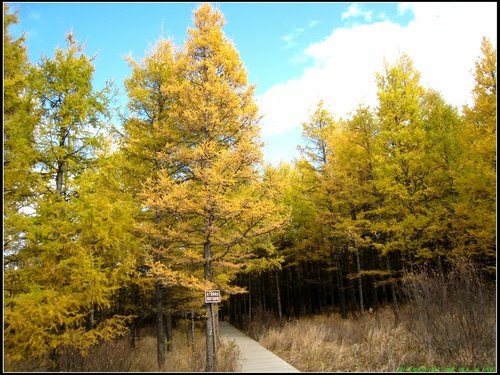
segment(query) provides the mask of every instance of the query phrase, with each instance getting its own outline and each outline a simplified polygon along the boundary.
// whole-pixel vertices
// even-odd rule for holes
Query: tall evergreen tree
[[[4,104],[3,108],[4,120],[3,135],[4,157],[3,162],[4,184],[4,199],[7,198],[7,203],[14,202],[22,202],[30,193],[29,184],[31,167],[35,158],[33,147],[35,118],[32,113],[34,109],[29,92],[29,74],[31,66],[28,61],[27,49],[23,46],[25,39],[24,35],[15,40],[10,34],[9,28],[18,22],[17,13],[9,13],[10,7],[6,2],[3,6],[4,15],[3,34],[3,49],[4,53],[3,70]]]
[[[159,212],[167,227],[167,234],[172,246],[198,262],[206,288],[219,287],[224,293],[234,293],[241,289],[229,286],[235,270],[245,265],[252,256],[250,243],[251,239],[271,232],[283,224],[284,216],[272,201],[272,187],[259,179],[262,155],[259,133],[257,108],[252,98],[254,87],[248,85],[245,70],[233,45],[223,34],[223,15],[208,4],[203,4],[194,12],[194,28],[188,30],[188,38],[179,59],[179,67],[182,79],[174,92],[176,99],[171,113],[175,121],[168,127],[170,141],[162,154],[165,165],[179,167],[160,171],[158,179],[150,179],[143,195],[151,209]],[[207,372],[215,369],[216,338],[215,325],[215,309],[212,304],[207,304]]]
[[[335,277],[339,295],[341,312],[343,318],[347,317],[346,303],[344,283],[345,257],[345,243],[336,233],[336,226],[340,218],[337,201],[338,181],[335,176],[337,150],[334,138],[338,133],[340,122],[336,122],[330,112],[324,106],[321,100],[317,105],[308,122],[302,124],[305,146],[299,148],[302,157],[297,161],[297,167],[301,177],[300,187],[305,204],[311,205],[311,209],[306,211],[300,210],[301,216],[300,220],[306,220],[301,229],[308,241],[300,241],[306,262],[320,260],[327,263],[327,268],[335,270]]]
[[[146,56],[140,64],[129,57],[128,61],[132,69],[132,75],[125,82],[129,100],[128,107],[129,113],[124,122],[124,132],[122,152],[125,163],[121,166],[125,177],[126,189],[131,192],[139,207],[145,202],[137,195],[142,191],[144,182],[148,178],[155,180],[160,170],[174,166],[167,166],[163,161],[161,155],[169,141],[166,129],[171,121],[171,111],[174,100],[174,96],[170,93],[171,87],[175,87],[176,82],[175,52],[174,47],[169,40],[160,39]],[[145,261],[149,258],[155,263],[166,263],[169,258],[168,243],[162,235],[158,227],[161,217],[159,210],[140,211],[135,215],[140,234],[144,238],[143,245],[145,253]],[[157,357],[159,368],[163,366],[165,359],[165,338],[164,311],[166,307],[165,294],[165,285],[152,269],[148,275],[154,278],[155,288],[157,335]]]
[[[453,256],[454,250],[453,227],[456,220],[455,211],[453,206],[457,200],[458,195],[457,184],[462,166],[460,160],[462,152],[459,139],[463,127],[463,123],[456,108],[446,103],[439,93],[428,88],[422,98],[422,116],[425,134],[424,143],[424,152],[426,156],[426,163],[429,173],[425,181],[426,187],[424,199],[421,203],[425,208],[425,215],[429,218],[425,230],[420,232],[419,248],[417,252],[420,257],[427,260],[432,259],[443,272],[443,260],[448,260]]]
[[[25,240],[25,233],[22,228],[26,226],[27,217],[32,208],[34,194],[33,189],[34,176],[32,169],[37,156],[34,147],[34,129],[36,121],[36,112],[31,100],[32,96],[29,87],[30,66],[26,49],[24,46],[25,36],[15,39],[10,35],[9,28],[18,22],[17,13],[10,13],[10,6],[4,2],[3,8],[4,14],[3,57],[3,92],[4,96],[3,107],[3,186],[4,260],[5,267],[14,266],[17,252]]]
[[[327,162],[327,156],[328,152],[327,147],[328,135],[333,131],[334,121],[333,117],[324,106],[324,102],[320,100],[311,116],[309,121],[302,124],[302,134],[304,141],[304,146],[298,146],[299,150],[303,158],[307,160],[316,171],[321,172],[322,168]]]
[[[372,111],[368,107],[359,106],[356,110],[329,139],[328,147],[334,150],[328,164],[328,171],[330,175],[331,191],[335,198],[335,210],[338,215],[338,222],[335,229],[336,235],[343,244],[354,256],[356,260],[356,271],[351,273],[358,279],[358,288],[360,312],[364,312],[363,289],[363,276],[365,272],[361,268],[361,259],[360,253],[373,250],[370,245],[371,235],[370,227],[373,223],[373,216],[372,212],[376,207],[378,196],[375,184],[375,175],[374,170],[376,137],[378,133],[378,124]],[[369,270],[372,277],[377,274],[375,270]]]
[[[424,209],[420,204],[425,198],[427,188],[426,181],[429,171],[425,161],[424,142],[425,135],[420,105],[424,90],[420,83],[420,74],[414,67],[411,58],[403,53],[394,65],[385,64],[384,72],[376,75],[378,89],[377,93],[379,102],[377,114],[380,125],[379,147],[375,172],[377,176],[376,187],[382,197],[383,201],[378,209],[379,220],[375,229],[378,247],[386,260],[387,271],[393,274],[390,284],[395,321],[398,322],[397,305],[394,280],[397,280],[397,269],[403,256],[411,267],[419,247],[419,235],[426,227],[428,220]]]
[[[464,130],[461,136],[463,170],[459,177],[457,185],[460,196],[459,202],[456,206],[457,214],[460,219],[455,228],[455,248],[458,256],[472,257],[481,263],[492,272],[495,272],[496,248],[496,148],[496,125],[497,121],[496,102],[496,80],[497,58],[496,50],[487,38],[483,38],[481,46],[481,54],[475,64],[474,77],[475,84],[472,91],[473,103],[464,107]]]
[[[9,270],[9,279],[15,279],[20,286],[7,299],[5,346],[9,359],[19,360],[27,357],[46,361],[51,369],[57,369],[58,356],[64,348],[70,347],[84,350],[100,339],[109,339],[124,331],[127,318],[114,315],[97,320],[94,312],[110,308],[116,288],[124,280],[120,273],[128,269],[131,259],[126,253],[127,229],[107,219],[117,214],[114,204],[116,197],[102,194],[103,180],[96,162],[99,156],[99,150],[104,143],[102,132],[107,126],[109,85],[99,92],[92,87],[93,64],[70,33],[66,50],[57,49],[54,58],[43,58],[39,66],[32,74],[29,88],[33,94],[33,101],[40,117],[35,127],[36,138],[31,146],[36,152],[36,162],[31,171],[37,178],[30,188],[34,196],[31,215],[22,230],[26,237],[16,251],[16,266]],[[91,182],[101,178],[100,186]]]

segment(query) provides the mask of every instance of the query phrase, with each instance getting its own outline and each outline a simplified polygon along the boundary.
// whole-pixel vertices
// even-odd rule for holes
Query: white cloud
[[[285,41],[285,48],[290,48],[295,46],[297,37],[299,37],[306,30],[303,28],[297,28],[295,29],[289,33],[281,37],[281,39]]]
[[[400,11],[411,11],[415,18],[405,26],[387,20],[380,22],[336,29],[325,40],[313,44],[304,50],[304,55],[312,60],[312,64],[304,70],[299,78],[276,84],[257,98],[263,118],[261,123],[263,136],[268,137],[285,133],[300,126],[302,122],[307,121],[309,112],[320,98],[324,100],[336,117],[344,116],[362,103],[376,106],[376,95],[375,72],[382,72],[384,57],[391,64],[403,51],[413,59],[415,68],[421,72],[421,82],[424,86],[439,91],[447,102],[459,108],[469,100],[472,87],[474,63],[480,55],[481,38],[486,35],[495,47],[497,30],[496,3],[415,3],[400,7]],[[354,16],[358,10],[352,5],[344,17]]]
[[[311,28],[313,28],[322,22],[319,20],[311,20],[313,21],[309,21],[308,27]]]
[[[398,11],[398,14],[401,15],[405,14],[408,10],[409,11],[411,12],[412,4],[408,2],[403,2],[405,3],[398,3],[397,7]]]
[[[364,18],[367,22],[370,22],[372,18],[372,12],[370,11],[364,11],[360,8],[359,4],[351,4],[348,9],[347,11],[342,13],[341,18],[343,20],[350,18],[355,18],[360,17]]]
[[[285,35],[279,38],[286,42],[284,48],[291,48],[297,46],[297,42],[296,41],[306,30],[306,28],[302,27],[298,27]],[[315,27],[322,22],[318,20],[313,20],[308,22],[307,29],[311,29]]]

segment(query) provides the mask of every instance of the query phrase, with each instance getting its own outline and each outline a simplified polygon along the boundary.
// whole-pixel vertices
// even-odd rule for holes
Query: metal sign
[[[220,290],[208,290],[210,291],[205,291],[205,303],[219,303],[221,302],[220,297]]]

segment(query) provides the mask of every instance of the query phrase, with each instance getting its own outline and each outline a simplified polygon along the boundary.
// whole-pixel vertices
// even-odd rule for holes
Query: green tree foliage
[[[173,120],[172,111],[176,98],[174,91],[179,82],[175,48],[169,40],[160,39],[140,63],[129,57],[128,62],[132,69],[132,75],[125,82],[129,100],[128,107],[129,113],[124,122],[124,134],[121,152],[124,163],[121,167],[127,190],[131,192],[139,208],[145,205],[145,200],[138,195],[144,190],[144,183],[148,178],[157,182],[160,171],[167,171],[171,174],[184,167],[180,164],[166,163],[163,155],[168,154],[176,139],[172,139],[168,130]],[[152,278],[155,290],[155,298],[157,329],[157,353],[158,363],[161,368],[165,360],[164,312],[180,312],[189,305],[193,309],[192,302],[186,296],[190,294],[185,287],[193,287],[197,282],[182,272],[189,269],[189,262],[171,248],[169,239],[160,225],[161,221],[169,220],[158,210],[139,210],[135,216],[137,233],[142,238],[143,260],[145,266],[149,267],[148,278]]]
[[[383,252],[394,251],[409,251],[409,238],[412,234],[405,230],[405,219],[416,219],[418,214],[423,214],[418,204],[424,199],[425,189],[425,180],[428,170],[425,165],[424,138],[423,122],[420,113],[420,100],[424,91],[423,87],[419,84],[420,74],[414,69],[412,60],[404,54],[394,66],[386,65],[384,74],[377,74],[379,104],[378,115],[381,133],[379,138],[380,148],[376,169],[378,189],[384,197],[383,212],[384,220],[380,223],[382,232],[390,236],[386,240]],[[426,221],[418,221],[419,225],[424,226]],[[407,223],[411,226],[417,224],[414,220],[413,224]]]
[[[440,205],[435,201],[448,193],[439,186],[449,182],[450,165],[445,165],[448,157],[448,164],[456,146],[453,142],[456,135],[458,118],[453,110],[445,105],[439,95],[424,89],[419,82],[420,73],[414,69],[412,60],[404,54],[393,67],[387,67],[383,75],[377,74],[379,103],[378,115],[381,127],[380,142],[376,171],[377,177],[377,189],[383,194],[384,202],[380,212],[384,218],[380,230],[385,236],[383,252],[398,251],[403,253],[410,265],[419,259],[433,258],[435,254],[425,239],[431,224],[438,225],[433,220],[435,210]],[[447,137],[441,138],[444,132]]]
[[[130,216],[131,209],[126,196],[117,197],[120,185],[112,177],[113,168],[106,163],[98,166],[97,157],[106,155],[102,147],[106,142],[100,132],[106,130],[109,98],[109,86],[97,93],[92,86],[93,62],[83,54],[83,49],[69,33],[67,50],[57,50],[53,59],[45,58],[33,73],[30,89],[41,117],[35,127],[36,141],[32,146],[37,152],[37,162],[31,172],[37,176],[36,183],[29,186],[35,197],[32,207],[33,211],[22,230],[24,239],[12,258],[4,277],[11,291],[5,302],[8,309],[5,314],[5,346],[8,359],[38,358],[53,369],[57,369],[57,357],[66,346],[84,350],[99,340],[112,338],[125,332],[128,318],[110,311],[115,292],[124,281],[134,263]]]
[[[301,156],[294,165],[271,166],[263,164],[258,111],[243,63],[236,49],[223,33],[224,16],[207,3],[197,7],[185,44],[179,49],[170,40],[160,39],[140,62],[128,57],[132,75],[124,82],[129,99],[118,149],[111,146],[110,105],[112,86],[106,82],[100,91],[93,86],[94,58],[85,55],[83,46],[68,33],[66,49],[57,49],[53,57],[42,57],[37,65],[29,64],[24,36],[14,39],[8,29],[17,23],[17,15],[4,3],[4,355],[10,366],[29,357],[41,368],[57,369],[58,355],[69,349],[83,352],[97,342],[111,339],[138,326],[141,318],[156,316],[159,366],[165,361],[165,350],[171,347],[172,318],[177,314],[206,314],[207,371],[216,370],[216,306],[203,303],[203,289],[220,289],[232,318],[252,317],[252,308],[273,309],[278,315],[312,313],[339,307],[343,318],[385,301],[397,308],[396,284],[403,269],[418,266],[436,267],[441,273],[457,258],[470,258],[493,275],[496,269],[496,49],[484,38],[475,67],[472,100],[460,113],[432,89],[423,87],[412,59],[405,54],[376,75],[378,102],[376,110],[360,105],[344,119],[336,120],[321,100],[303,125]]]
[[[129,177],[134,178],[127,183],[127,188],[133,190],[136,194],[140,191],[144,179],[152,175],[164,166],[161,155],[168,141],[164,130],[171,116],[170,111],[173,104],[174,96],[169,90],[171,86],[175,84],[176,80],[175,52],[174,47],[169,40],[160,39],[140,64],[129,57],[128,62],[132,69],[132,76],[124,81],[129,100],[128,105],[128,113],[123,125],[124,130],[123,149],[126,163],[124,167]]]
[[[453,255],[454,243],[453,239],[454,235],[450,229],[457,218],[454,213],[453,205],[457,198],[457,178],[462,168],[460,162],[461,155],[460,136],[463,127],[463,123],[456,109],[446,103],[438,93],[427,89],[422,99],[422,116],[425,134],[424,143],[424,150],[426,157],[426,165],[429,170],[428,177],[425,181],[426,187],[424,199],[422,203],[428,218],[428,224],[420,234],[421,239],[420,252],[425,258],[433,258],[440,264],[443,259],[450,259]]]
[[[4,176],[4,196],[7,206],[25,204],[27,198],[31,195],[29,187],[30,171],[35,157],[33,149],[33,134],[35,119],[31,112],[34,110],[28,88],[30,67],[26,49],[23,44],[25,40],[24,36],[14,40],[9,32],[9,27],[18,22],[17,15],[9,12],[9,6],[6,2],[3,6],[4,14],[4,27],[3,45],[4,57],[3,61],[4,113],[3,143],[4,149],[3,170]]]
[[[341,289],[354,287],[345,278],[357,277],[359,294],[357,300],[363,311],[363,278],[382,286],[385,281],[391,288],[392,300],[396,298],[394,284],[402,267],[412,267],[417,264],[434,264],[441,267],[443,261],[450,261],[461,252],[461,241],[485,244],[481,241],[473,242],[467,232],[457,233],[458,228],[475,227],[464,209],[472,191],[461,190],[464,182],[474,183],[465,173],[463,136],[467,130],[456,109],[446,103],[437,92],[420,85],[420,75],[407,55],[402,55],[394,65],[386,64],[384,72],[377,75],[379,105],[376,114],[362,105],[344,120],[335,123],[329,113],[319,104],[303,131],[305,146],[301,148],[302,158],[295,164],[300,177],[295,180],[298,194],[291,204],[294,213],[292,227],[297,239],[292,246],[295,250],[289,262],[321,261],[325,270],[334,269],[337,275],[337,286]],[[341,306],[345,296],[339,290]]]
[[[301,157],[297,162],[297,166],[300,176],[301,183],[299,184],[300,194],[298,203],[302,206],[297,212],[302,214],[297,219],[302,222],[301,229],[309,232],[308,236],[313,242],[300,242],[307,247],[306,258],[315,258],[314,249],[329,253],[331,248],[325,240],[331,233],[331,229],[335,220],[335,215],[333,205],[333,196],[331,192],[331,179],[327,166],[334,154],[334,150],[327,145],[337,125],[332,115],[324,106],[323,101],[319,101],[308,122],[302,123],[304,142],[305,146],[299,147]],[[323,257],[319,253],[315,256]],[[300,199],[304,202],[299,203]]]
[[[17,14],[10,13],[10,7],[6,2],[3,6],[4,15],[3,58],[3,87],[4,101],[3,112],[4,116],[3,125],[3,192],[4,254],[8,255],[7,263],[23,243],[25,234],[22,229],[26,224],[28,208],[33,202],[33,192],[31,187],[34,177],[31,171],[36,159],[36,155],[33,145],[36,118],[28,87],[30,68],[26,49],[23,44],[26,38],[13,39],[9,32],[10,27],[18,22]]]
[[[297,161],[297,167],[301,177],[301,199],[298,201],[302,207],[298,212],[302,214],[296,217],[301,223],[299,233],[302,232],[297,243],[302,255],[302,265],[299,257],[298,272],[304,273],[309,268],[314,267],[320,262],[324,262],[327,271],[334,271],[339,295],[342,317],[346,317],[345,289],[344,284],[344,262],[347,246],[342,236],[337,235],[336,226],[341,218],[339,207],[338,197],[341,180],[337,179],[337,145],[334,141],[340,132],[341,122],[335,121],[331,113],[325,107],[321,100],[311,116],[309,121],[303,124],[303,134],[306,146],[300,149],[302,158]]]
[[[479,261],[493,272],[495,271],[496,247],[496,120],[496,51],[488,40],[484,37],[481,47],[481,57],[476,61],[474,74],[475,84],[472,91],[473,105],[464,107],[464,129],[461,135],[462,157],[460,161],[462,166],[461,174],[457,178],[457,187],[460,197],[456,207],[456,214],[460,219],[454,224],[454,245],[457,255],[475,259]]]
[[[376,219],[373,213],[377,206],[379,195],[375,185],[375,175],[374,170],[376,137],[378,133],[378,124],[374,115],[370,108],[360,105],[357,109],[330,138],[328,147],[334,150],[328,164],[328,172],[330,176],[330,188],[334,198],[335,211],[338,217],[334,230],[335,235],[342,246],[355,256],[356,262],[355,271],[350,270],[350,277],[358,277],[358,288],[361,313],[364,311],[362,280],[362,273],[360,257],[360,252],[372,250],[371,241],[372,237],[371,228]]]
[[[326,164],[328,152],[327,146],[328,136],[334,125],[334,121],[333,117],[324,106],[324,102],[320,99],[314,112],[311,116],[309,122],[302,123],[302,135],[304,139],[305,146],[299,146],[299,150],[303,158],[308,161],[315,170],[320,171],[322,167]]]
[[[109,116],[108,104],[111,87],[107,85],[100,92],[93,89],[91,81],[94,69],[91,60],[83,54],[83,46],[78,44],[71,33],[67,37],[67,50],[56,49],[54,58],[42,57],[40,65],[34,74],[32,83],[38,102],[41,119],[35,130],[36,138],[36,147],[41,155],[36,166],[40,173],[42,188],[66,197],[72,194],[71,181],[89,165],[95,157],[93,151],[99,147],[100,137],[108,124],[102,120],[104,116]],[[56,183],[51,186],[49,182]]]

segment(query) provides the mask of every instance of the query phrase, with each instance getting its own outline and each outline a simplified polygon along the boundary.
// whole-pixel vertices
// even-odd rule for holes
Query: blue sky
[[[297,146],[301,141],[301,123],[308,120],[310,111],[319,99],[323,99],[329,110],[338,118],[344,117],[360,103],[376,106],[375,72],[381,72],[384,60],[393,61],[403,52],[408,53],[421,73],[424,86],[438,90],[448,102],[458,108],[470,101],[470,93],[473,83],[472,70],[480,52],[481,37],[487,36],[495,47],[497,30],[497,3],[345,3],[327,2],[279,3],[255,2],[212,2],[224,15],[226,22],[224,29],[226,36],[233,41],[248,72],[249,82],[257,85],[256,100],[264,117],[261,123],[265,160],[272,163],[282,160],[290,162],[298,155]],[[14,35],[27,34],[26,44],[30,58],[35,63],[41,55],[52,56],[56,47],[65,47],[65,35],[72,30],[77,40],[86,44],[87,55],[95,55],[95,84],[98,88],[107,80],[112,79],[124,97],[123,80],[132,73],[124,58],[129,54],[139,61],[161,35],[172,38],[177,46],[183,46],[188,28],[192,26],[192,13],[202,3],[198,2],[82,3],[49,3],[9,2],[11,9],[19,9],[19,24],[9,30]]]

